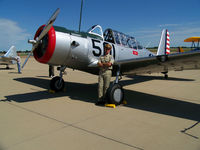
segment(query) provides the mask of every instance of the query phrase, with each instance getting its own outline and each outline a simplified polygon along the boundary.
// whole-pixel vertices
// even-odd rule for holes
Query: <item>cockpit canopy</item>
[[[135,38],[131,36],[125,34],[111,29],[107,29],[104,31],[104,35],[102,29],[100,25],[95,25],[87,31],[89,32],[88,33],[95,35],[100,37],[106,41],[116,44],[126,47],[132,48],[135,49],[143,49],[143,48]]]
[[[143,48],[135,38],[125,34],[117,31],[115,30],[110,29],[106,29],[104,33],[104,40],[110,42],[126,47],[132,48],[135,49],[141,49]]]

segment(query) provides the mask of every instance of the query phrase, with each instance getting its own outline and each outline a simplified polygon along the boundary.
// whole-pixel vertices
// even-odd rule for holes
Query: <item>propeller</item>
[[[25,61],[22,66],[23,69],[26,64],[29,58],[33,52],[38,46],[39,45],[41,40],[48,32],[52,26],[58,15],[60,11],[60,8],[57,8],[56,10],[50,18],[46,24],[40,35],[35,39],[37,40],[28,40],[28,43],[31,43],[33,46],[31,51],[28,55]]]

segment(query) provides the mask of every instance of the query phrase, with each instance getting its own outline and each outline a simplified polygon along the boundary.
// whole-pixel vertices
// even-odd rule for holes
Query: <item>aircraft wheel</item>
[[[115,84],[113,85],[109,88],[108,93],[109,102],[110,104],[114,104],[118,105],[121,104],[124,98],[124,92],[122,86],[119,84]]]
[[[60,83],[60,77],[58,76],[54,77],[50,82],[50,86],[51,90],[53,90],[57,92],[60,91],[62,91],[64,87],[64,83],[65,84],[63,79],[62,78]]]

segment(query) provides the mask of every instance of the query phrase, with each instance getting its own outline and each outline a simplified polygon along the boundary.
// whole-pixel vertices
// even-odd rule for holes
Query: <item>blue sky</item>
[[[188,37],[193,36],[200,36],[200,7],[200,0],[157,0],[84,0],[83,10],[82,25],[81,30],[85,31],[93,25],[98,24],[102,26],[103,30],[107,28],[111,28],[135,37],[144,46],[157,46],[159,42],[161,31],[163,28],[167,28],[170,32],[171,46],[190,46],[190,43],[184,43],[183,40]],[[78,30],[81,0],[40,0],[29,1],[27,0],[0,0],[0,50],[7,50],[11,45],[15,45],[18,50],[31,50],[31,45],[27,43],[27,40],[33,38],[35,33],[39,26],[46,23],[57,7],[61,9],[60,13],[54,25],[65,27],[74,30]]]

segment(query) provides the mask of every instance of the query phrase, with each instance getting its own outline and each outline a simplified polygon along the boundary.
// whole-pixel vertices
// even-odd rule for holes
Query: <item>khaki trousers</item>
[[[112,72],[111,70],[108,70],[104,72],[100,72],[98,80],[99,85],[98,86],[98,100],[103,100],[105,98],[107,90],[109,87],[111,78]]]

